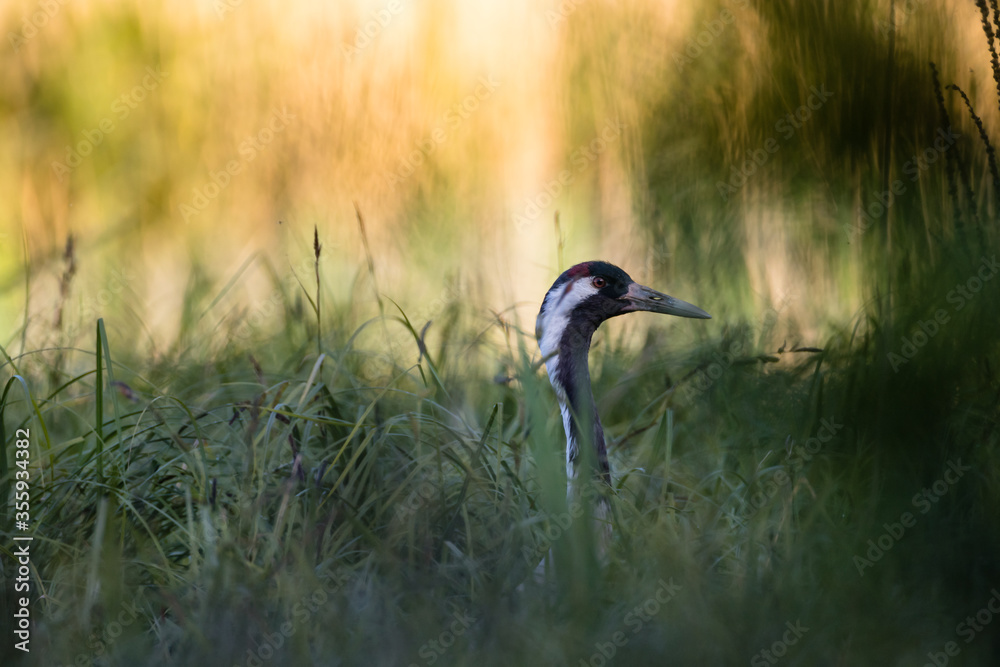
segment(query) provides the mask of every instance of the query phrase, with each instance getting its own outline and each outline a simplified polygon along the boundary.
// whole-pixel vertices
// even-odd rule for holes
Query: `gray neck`
[[[560,407],[567,439],[567,474],[570,479],[576,479],[579,464],[588,457],[581,456],[584,447],[595,454],[592,463],[595,473],[607,483],[611,483],[610,470],[603,431],[592,390],[588,361],[590,343],[595,328],[569,326],[562,336],[558,364],[553,382],[559,385]]]

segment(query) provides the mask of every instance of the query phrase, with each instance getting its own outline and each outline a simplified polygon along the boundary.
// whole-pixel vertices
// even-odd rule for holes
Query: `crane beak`
[[[712,319],[708,313],[694,305],[633,282],[625,295],[621,299],[627,302],[624,312],[646,311],[689,318],[706,319]]]

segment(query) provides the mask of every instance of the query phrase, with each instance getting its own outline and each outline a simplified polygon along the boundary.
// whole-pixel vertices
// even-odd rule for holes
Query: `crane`
[[[711,319],[710,315],[698,307],[639,284],[620,268],[604,261],[591,261],[578,264],[563,272],[547,292],[536,320],[536,336],[549,379],[557,395],[566,437],[566,465],[569,499],[579,498],[582,483],[580,479],[581,447],[592,448],[594,458],[586,457],[599,479],[610,486],[612,481],[604,434],[593,394],[588,363],[588,356],[593,335],[602,322],[613,317],[633,312],[645,311],[690,318]],[[607,513],[607,504],[602,504],[597,513],[599,519]],[[605,537],[610,539],[610,525],[605,521]]]

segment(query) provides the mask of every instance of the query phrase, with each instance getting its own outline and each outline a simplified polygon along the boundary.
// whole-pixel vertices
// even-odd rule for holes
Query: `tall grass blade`
[[[94,426],[95,440],[95,455],[98,479],[98,483],[102,485],[107,481],[104,472],[104,433],[103,429],[104,421],[104,374],[103,370],[104,358],[104,348],[102,344],[103,321],[99,319],[96,325],[96,333],[95,337],[96,347],[95,402],[95,422]]]

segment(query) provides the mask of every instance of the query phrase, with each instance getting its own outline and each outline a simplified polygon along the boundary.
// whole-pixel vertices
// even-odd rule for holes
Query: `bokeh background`
[[[888,3],[672,2],[461,3],[438,0],[421,4],[220,2],[174,4],[90,1],[77,3],[6,2],[1,16],[9,52],[0,67],[4,148],[0,164],[0,312],[5,322],[42,342],[55,315],[67,238],[74,237],[77,272],[61,318],[69,325],[96,312],[108,318],[111,336],[141,333],[141,348],[152,354],[176,341],[192,286],[202,280],[219,286],[240,278],[201,321],[202,336],[265,299],[270,290],[265,261],[286,277],[308,252],[314,224],[327,248],[329,295],[342,301],[366,277],[354,201],[365,217],[381,291],[413,309],[457,288],[477,304],[500,310],[517,304],[529,320],[553,277],[579,259],[604,258],[725,318],[781,303],[802,335],[815,343],[826,325],[850,320],[872,286],[865,273],[875,235],[850,245],[843,226],[857,223],[857,209],[881,189],[886,157],[895,178],[906,161],[930,145],[939,122],[927,62],[936,60],[944,81],[965,87],[989,127],[996,117],[988,58],[974,2],[901,3],[892,31]],[[770,137],[778,147],[741,187],[719,191]],[[797,126],[781,120],[807,102],[815,86],[832,94]],[[909,211],[928,206],[913,187],[887,215],[903,225]],[[966,148],[977,150],[977,138],[953,93],[948,96]],[[920,172],[921,181],[944,178],[940,163]]]
[[[1000,29],[995,3],[966,0],[545,0],[339,0],[335,2],[9,0],[0,7],[0,451],[0,498],[12,493],[11,430],[31,426],[37,540],[33,573],[36,651],[24,664],[591,664],[612,662],[604,647],[643,605],[658,602],[616,654],[623,664],[863,664],[997,664],[1000,625],[987,605],[1000,582],[1000,381],[996,328],[1000,281],[992,279],[1000,182],[991,141],[1000,135],[1000,62],[988,47]],[[547,539],[565,508],[561,421],[533,342],[534,318],[546,289],[572,263],[598,257],[620,265],[637,280],[707,309],[711,322],[629,315],[602,326],[590,359],[615,471],[615,538],[609,566],[597,567],[588,521],[576,522],[565,541]],[[560,565],[557,578],[535,586],[529,572],[551,546]],[[448,652],[429,647],[463,613],[475,619]],[[10,548],[1,546],[0,613],[12,609]],[[118,610],[136,608],[139,621],[110,636]],[[957,625],[984,609],[967,644]],[[323,589],[324,600],[299,617],[300,603]],[[681,591],[665,602],[656,593],[676,579]],[[292,617],[295,637],[268,639]],[[4,504],[0,534],[14,533]],[[897,535],[905,510],[918,520]]]

